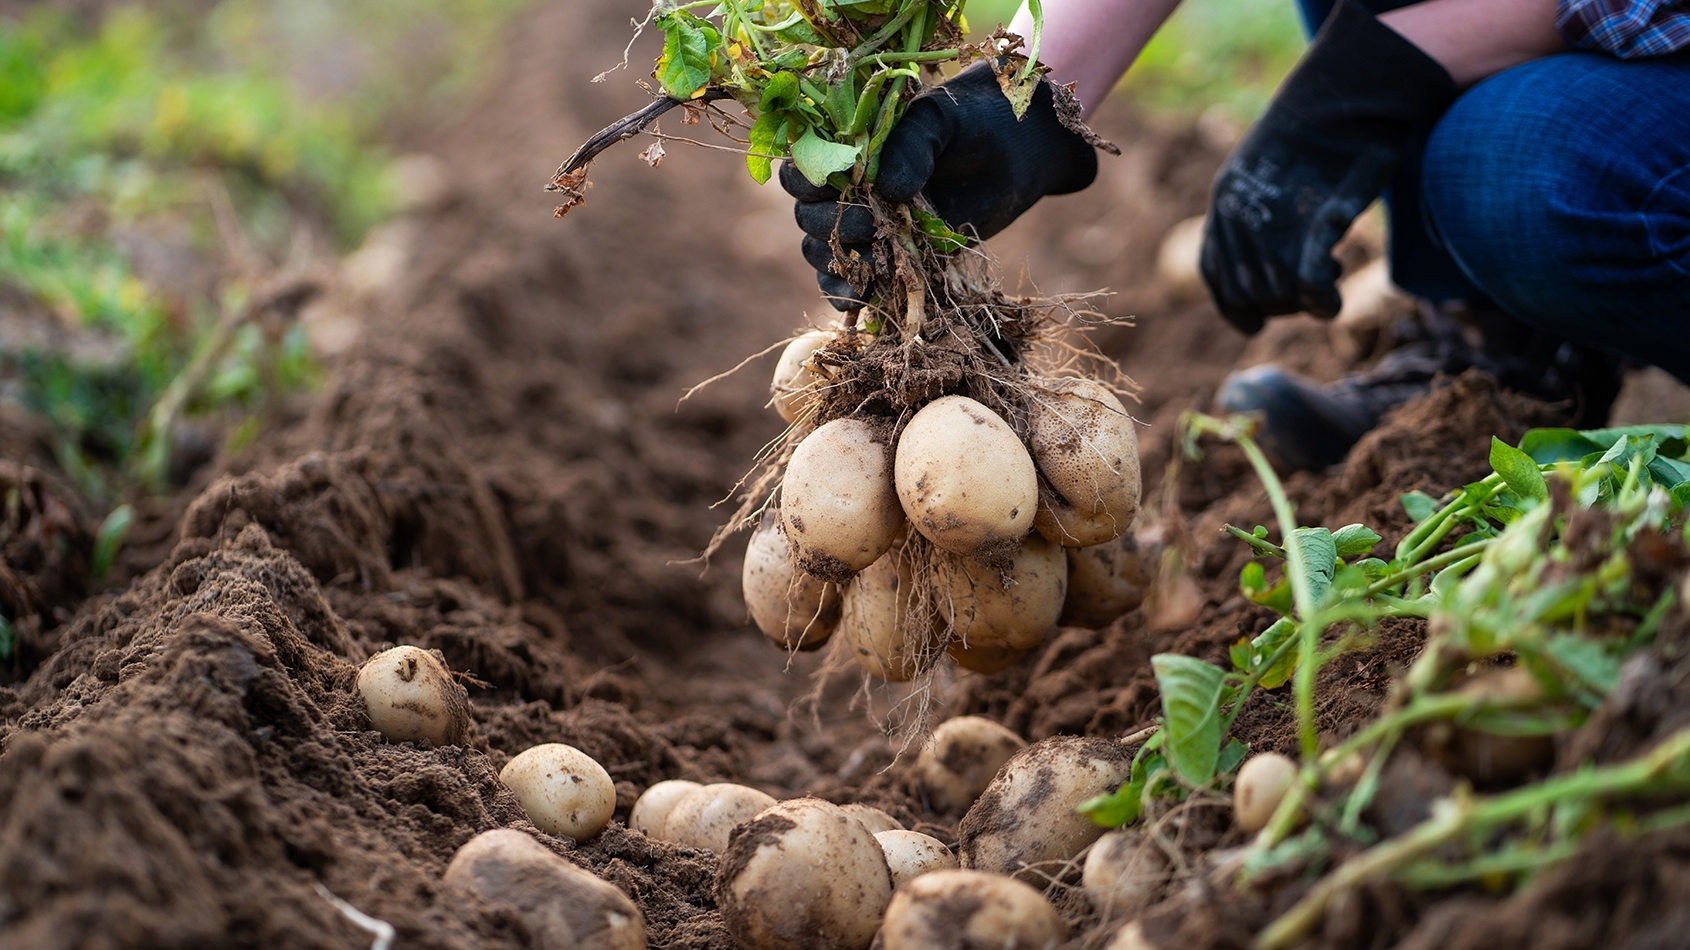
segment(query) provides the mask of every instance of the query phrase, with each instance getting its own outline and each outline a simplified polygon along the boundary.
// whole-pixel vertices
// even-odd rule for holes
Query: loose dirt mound
[[[958,814],[938,814],[870,717],[903,697],[844,677],[812,686],[821,657],[784,658],[744,623],[736,555],[694,565],[741,470],[781,424],[762,404],[767,363],[676,407],[687,386],[782,338],[809,313],[829,318],[797,256],[788,200],[713,154],[675,150],[657,172],[627,156],[602,162],[588,204],[556,224],[536,186],[585,134],[641,102],[627,81],[587,82],[620,49],[632,3],[598,0],[535,11],[511,34],[507,73],[467,117],[408,144],[440,154],[459,183],[453,196],[381,233],[407,264],[379,294],[339,298],[364,331],[310,411],[179,506],[173,534],[131,554],[124,588],[94,596],[84,555],[94,528],[25,421],[0,420],[0,482],[29,502],[8,514],[2,598],[8,617],[33,616],[0,693],[0,945],[24,947],[357,946],[369,939],[316,891],[320,884],[398,930],[400,947],[529,946],[513,910],[447,891],[439,877],[455,848],[482,830],[528,824],[495,775],[509,756],[539,741],[570,742],[603,763],[617,783],[619,823],[643,787],[662,778],[747,781],[776,794],[872,801],[913,827],[954,842]],[[1049,292],[1115,286],[1111,314],[1139,313],[1142,325],[1103,341],[1145,388],[1146,470],[1155,486],[1179,411],[1201,406],[1246,347],[1206,306],[1147,279],[1161,233],[1200,209],[1222,145],[1115,112],[1100,131],[1130,148],[1086,197],[1047,201],[999,251],[1011,272],[1027,256]],[[1148,655],[1174,649],[1213,659],[1270,619],[1236,592],[1245,551],[1217,528],[1268,521],[1266,500],[1237,457],[1220,451],[1161,490],[1164,537],[1181,540],[1202,604],[1196,624],[1153,632],[1139,612],[1102,631],[1066,630],[1016,670],[940,683],[945,713],[982,712],[1027,736],[1120,734],[1156,714]],[[1371,522],[1392,541],[1408,524],[1395,498],[1413,488],[1436,494],[1483,473],[1489,435],[1510,438],[1557,415],[1468,375],[1396,414],[1335,472],[1290,482],[1307,523]],[[542,839],[630,893],[647,916],[653,946],[728,947],[711,895],[712,858],[624,831],[619,824],[582,846]],[[453,669],[470,673],[475,722],[467,745],[433,750],[382,742],[350,688],[359,662],[395,642],[440,649]],[[1332,666],[1322,726],[1335,732],[1376,708],[1391,673],[1413,657],[1420,630],[1406,622],[1382,628],[1376,647]],[[1491,934],[1507,943],[1541,932],[1536,911],[1586,881],[1573,867],[1530,897],[1497,907],[1479,900],[1438,908],[1418,935]],[[1638,842],[1626,894],[1677,894],[1684,843]],[[1240,721],[1258,749],[1289,745],[1288,714],[1267,694]],[[1061,900],[1084,946],[1105,936],[1077,899]],[[1616,901],[1587,897],[1560,910],[1591,928]],[[1245,933],[1268,909],[1239,904],[1212,922]],[[1306,328],[1275,337],[1293,354],[1321,339]]]

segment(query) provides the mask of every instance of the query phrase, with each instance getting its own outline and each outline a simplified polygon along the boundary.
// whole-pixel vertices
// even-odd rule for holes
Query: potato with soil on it
[[[959,847],[962,867],[1041,881],[1067,863],[1105,832],[1076,808],[1093,796],[1113,792],[1128,776],[1131,756],[1118,742],[1102,738],[1052,737],[1031,745],[1007,761],[962,820],[959,829]]]
[[[1003,765],[1028,745],[1020,736],[998,723],[979,716],[959,716],[945,721],[936,728],[918,755],[916,772],[933,806],[941,812],[968,809],[989,785]]]
[[[648,787],[638,798],[632,808],[628,824],[630,829],[661,840],[665,823],[669,814],[680,801],[690,793],[703,787],[700,783],[686,780],[665,780]]]
[[[1066,938],[1066,929],[1050,903],[1036,890],[1019,880],[970,870],[939,870],[914,878],[900,888],[887,909],[882,932],[885,950],[970,950],[989,947],[995,950],[1051,950]]]
[[[862,823],[837,806],[818,799],[798,799],[776,804],[736,830],[718,868],[715,894],[725,925],[741,946],[755,950],[866,950],[872,942],[893,891],[892,877],[881,846]]]
[[[1135,425],[1116,395],[1100,383],[1089,379],[1062,378],[1049,381],[1031,396],[1029,449],[1040,473],[1044,475],[1050,490],[1042,492],[1034,523],[1038,532],[1050,541],[1069,547],[1084,547],[1108,542],[1128,531],[1137,513],[1142,489]]]
[[[875,426],[858,419],[836,419],[811,432],[794,450],[781,483],[781,520],[799,566],[817,578],[842,584],[888,552],[906,524],[892,476],[892,452]]]
[[[903,830],[903,824],[883,810],[863,803],[852,803],[839,806],[846,812],[861,822],[873,835],[884,831]]]
[[[1106,912],[1129,912],[1145,905],[1156,893],[1167,877],[1168,859],[1159,846],[1140,830],[1116,830],[1103,835],[1092,845],[1082,870],[1082,888],[1093,907]]]
[[[1068,590],[1058,625],[1101,629],[1142,604],[1153,583],[1161,554],[1159,544],[1139,544],[1131,531],[1114,540],[1085,548],[1064,548],[1068,564]]]
[[[1266,826],[1297,779],[1298,765],[1289,758],[1279,753],[1268,752],[1251,757],[1243,763],[1239,770],[1234,789],[1234,820],[1240,828],[1249,833],[1256,833]]]
[[[911,568],[895,550],[860,572],[846,589],[843,601],[840,628],[850,646],[853,659],[868,673],[890,682],[904,682],[924,672],[937,660],[940,652],[933,618],[922,618]]]
[[[1554,738],[1548,735],[1513,735],[1486,731],[1473,725],[1442,722],[1425,726],[1423,745],[1447,767],[1481,787],[1494,787],[1519,783],[1553,764],[1555,754]],[[1480,703],[1517,708],[1538,705],[1546,700],[1545,690],[1528,669],[1516,667],[1481,670],[1458,685],[1457,692]]]
[[[770,386],[772,401],[777,413],[789,424],[798,422],[811,412],[816,399],[815,386],[820,380],[806,365],[815,352],[825,347],[838,337],[838,330],[814,329],[793,338],[783,350],[775,368]]]
[[[482,832],[458,849],[443,876],[444,883],[471,893],[483,901],[513,905],[532,936],[537,950],[643,950],[646,946],[645,919],[635,904],[618,888],[558,856],[527,834],[509,828]]]
[[[908,830],[896,829],[877,832],[875,838],[882,848],[892,875],[895,888],[922,874],[959,867],[957,859],[941,841],[928,835]]]
[[[370,657],[359,671],[355,685],[364,701],[373,726],[391,741],[428,741],[436,745],[455,745],[463,742],[470,724],[470,709],[466,691],[452,676],[438,652],[407,645],[392,648]]]
[[[1012,650],[1028,650],[1040,645],[1055,628],[1067,595],[1068,562],[1062,548],[1035,534],[1028,536],[1014,552],[1007,570],[977,560],[952,555],[945,558],[939,573],[943,579],[939,600],[941,614],[950,626],[952,637],[967,649],[982,647],[1003,647]]]
[[[968,397],[953,395],[939,398],[918,411],[904,428],[897,445],[895,467],[896,493],[911,524],[940,549],[966,556],[991,556],[1011,550],[1031,529],[1038,502],[1038,476],[1031,457],[1011,426],[986,406]]]
[[[616,794],[613,780],[599,763],[578,749],[561,743],[544,743],[530,748],[513,757],[500,772],[500,781],[512,790],[531,821],[544,832],[580,841],[595,835],[608,824],[615,810]]]
[[[830,639],[839,621],[841,606],[839,588],[834,584],[820,580],[798,568],[777,511],[766,511],[760,524],[750,537],[742,572],[743,595],[754,622],[769,639],[788,650],[808,651],[819,648]]]
[[[756,789],[732,783],[714,783],[701,787],[681,798],[671,809],[664,823],[662,839],[698,849],[719,853],[725,852],[734,828],[777,803],[776,799]]]

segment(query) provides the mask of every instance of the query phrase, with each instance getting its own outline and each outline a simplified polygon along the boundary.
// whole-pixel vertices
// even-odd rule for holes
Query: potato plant
[[[837,647],[871,675],[892,681],[920,680],[948,655],[966,669],[992,673],[1014,663],[1042,642],[1066,612],[1087,624],[1104,625],[1137,603],[1109,579],[1114,565],[1089,562],[1080,602],[1067,611],[1069,551],[1113,544],[1129,531],[1139,506],[1140,480],[1134,424],[1118,394],[1132,385],[1069,331],[1090,318],[1071,298],[1040,301],[1004,295],[989,260],[918,197],[910,206],[883,201],[875,187],[882,147],[912,98],[941,80],[940,65],[986,59],[1017,116],[1023,115],[1045,70],[1037,61],[1042,7],[1032,0],[1032,37],[996,32],[980,43],[966,43],[962,0],[660,0],[648,20],[665,38],[653,75],[661,92],[652,104],[595,135],[558,170],[551,187],[565,198],[558,215],[584,200],[588,164],[610,144],[654,129],[657,118],[680,108],[688,125],[707,121],[741,148],[752,178],[767,183],[775,161],[786,161],[814,185],[830,185],[874,217],[878,232],[869,256],[834,247],[834,271],[864,289],[866,304],[835,325],[803,330],[785,345],[771,380],[770,402],[789,427],[748,475],[737,512],[712,541],[707,555],[738,529],[755,528],[747,554],[745,599],[760,629],[788,650],[820,646],[834,626],[826,583],[840,593]],[[1061,121],[1099,147],[1112,148],[1083,127],[1070,90],[1052,87]],[[771,511],[781,527],[779,539],[767,528]]]
[[[1492,439],[1492,475],[1437,500],[1415,492],[1401,498],[1415,524],[1387,559],[1372,554],[1381,537],[1361,524],[1337,529],[1297,527],[1289,499],[1252,438],[1249,419],[1188,418],[1189,448],[1204,434],[1237,442],[1266,486],[1281,531],[1276,543],[1267,528],[1226,528],[1257,554],[1240,576],[1242,594],[1282,615],[1264,631],[1233,644],[1230,671],[1185,655],[1154,656],[1163,712],[1159,730],[1140,745],[1122,787],[1081,806],[1101,825],[1124,826],[1189,796],[1213,796],[1235,770],[1234,824],[1255,839],[1229,863],[1242,887],[1304,873],[1319,879],[1258,936],[1254,945],[1268,950],[1298,945],[1320,924],[1333,897],[1383,879],[1411,888],[1445,889],[1481,881],[1491,891],[1518,885],[1575,852],[1585,837],[1604,827],[1628,834],[1690,824],[1690,731],[1665,720],[1635,753],[1617,759],[1557,761],[1555,750],[1579,749],[1577,731],[1618,695],[1624,676],[1643,676],[1672,658],[1685,624],[1684,585],[1690,558],[1690,430],[1682,426],[1643,426],[1587,431],[1533,429],[1515,446]],[[1367,628],[1390,616],[1426,619],[1427,640],[1379,715],[1342,740],[1323,744],[1315,723],[1317,673],[1333,658],[1365,642]],[[1301,760],[1271,754],[1252,757],[1227,733],[1254,689],[1289,687],[1297,719]],[[1452,794],[1414,803],[1407,822],[1383,821],[1403,808],[1374,812],[1392,755],[1407,754],[1454,777]]]

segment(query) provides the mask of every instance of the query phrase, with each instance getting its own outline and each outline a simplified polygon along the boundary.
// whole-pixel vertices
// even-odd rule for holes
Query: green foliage
[[[1259,115],[1306,45],[1294,4],[1279,0],[1185,0],[1150,42],[1123,80],[1123,93],[1154,110],[1190,116],[1215,107],[1236,123],[1250,122]]]
[[[47,418],[61,437],[61,461],[97,500],[124,495],[132,484],[158,488],[170,453],[167,440],[141,438],[149,410],[204,347],[210,334],[269,274],[297,255],[302,234],[322,235],[305,245],[350,248],[397,205],[391,159],[376,142],[382,122],[464,87],[518,0],[379,0],[349,5],[320,0],[226,0],[190,19],[167,8],[118,6],[91,28],[48,7],[0,23],[0,292],[20,295],[33,332],[0,348],[0,390]],[[255,415],[277,392],[309,385],[317,375],[302,329],[248,325],[239,328],[183,409],[204,428],[253,435]],[[324,56],[350,68],[321,70]]]
[[[1423,722],[1451,721],[1472,732],[1511,736],[1556,736],[1581,725],[1617,687],[1626,658],[1647,646],[1678,595],[1677,579],[1661,580],[1656,566],[1669,539],[1689,537],[1690,431],[1682,426],[1644,426],[1592,431],[1535,430],[1517,447],[1491,440],[1492,475],[1435,500],[1417,492],[1402,498],[1416,522],[1388,560],[1368,556],[1381,538],[1363,525],[1327,530],[1297,526],[1285,491],[1252,440],[1250,420],[1193,416],[1190,430],[1236,441],[1255,465],[1279,520],[1282,547],[1265,532],[1228,528],[1258,555],[1239,575],[1243,592],[1283,615],[1262,634],[1232,644],[1230,674],[1190,657],[1157,657],[1153,660],[1164,695],[1163,748],[1180,779],[1193,788],[1206,781],[1207,756],[1224,738],[1253,685],[1270,688],[1292,682],[1305,757],[1299,783],[1241,861],[1247,875],[1295,869],[1318,873],[1340,853],[1356,855],[1325,874],[1299,903],[1258,937],[1258,947],[1291,947],[1316,923],[1329,897],[1368,880],[1391,875],[1408,886],[1444,887],[1485,874],[1513,880],[1572,854],[1606,808],[1627,800],[1690,797],[1690,731],[1676,732],[1636,761],[1556,775],[1484,800],[1464,791],[1431,804],[1432,818],[1385,841],[1361,821],[1395,744]],[[1378,718],[1323,752],[1314,727],[1314,686],[1319,668],[1364,640],[1364,629],[1389,616],[1430,619],[1428,641]],[[1155,791],[1155,782],[1097,800],[1092,815],[1132,821]],[[1499,662],[1525,672],[1530,689],[1466,689],[1469,676]],[[1359,780],[1321,787],[1327,772],[1358,755],[1366,763]],[[1301,790],[1322,788],[1321,811],[1299,831],[1308,811]],[[1654,815],[1661,827],[1690,820],[1690,809]],[[1284,565],[1276,582],[1266,568],[1277,559]]]

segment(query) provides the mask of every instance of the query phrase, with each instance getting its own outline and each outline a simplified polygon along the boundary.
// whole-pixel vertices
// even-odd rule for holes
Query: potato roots
[[[903,255],[895,262],[906,287],[893,296],[902,313],[854,313],[845,325],[805,331],[786,345],[770,384],[771,404],[790,425],[748,478],[737,515],[714,539],[707,555],[739,527],[754,525],[745,560],[744,591],[751,617],[769,638],[790,651],[818,648],[839,631],[849,654],[867,674],[898,683],[929,675],[946,654],[963,669],[986,673],[1003,670],[1037,647],[1061,624],[1101,627],[1142,603],[1151,571],[1129,532],[1140,504],[1141,481],[1134,423],[1116,392],[1130,386],[1108,360],[1071,341],[1072,301],[1011,300],[995,289],[988,272],[967,253],[947,258]],[[1112,376],[1109,386],[1087,373]]]

